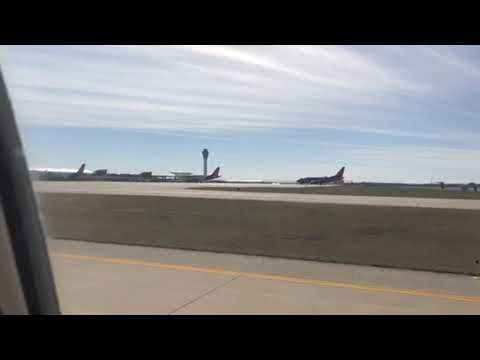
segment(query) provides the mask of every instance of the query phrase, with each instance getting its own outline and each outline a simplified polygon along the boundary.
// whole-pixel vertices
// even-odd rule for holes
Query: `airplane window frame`
[[[26,305],[28,314],[35,315],[60,315],[60,309],[46,242],[45,235],[40,218],[31,180],[29,174],[21,140],[7,88],[1,68],[0,69],[0,205],[3,210],[5,220],[7,239],[0,239],[9,243],[13,255],[14,265],[17,271],[21,288]]]

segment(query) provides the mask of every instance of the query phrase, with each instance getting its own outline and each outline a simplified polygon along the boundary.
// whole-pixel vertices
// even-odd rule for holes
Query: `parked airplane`
[[[79,181],[106,181],[129,182],[150,182],[154,181],[158,179],[152,175],[152,172],[143,172],[139,174],[124,174],[108,173],[108,169],[100,169],[95,171],[91,174],[86,174],[75,178],[72,180]]]
[[[310,184],[319,185],[330,184],[343,183],[344,178],[343,176],[345,168],[346,167],[342,167],[334,176],[326,177],[307,177],[296,180],[298,184]]]
[[[211,175],[194,175],[190,173],[186,173],[174,172],[171,173],[175,176],[175,181],[188,182],[199,182],[210,181],[216,179],[220,177],[219,172],[221,167],[217,167]]]
[[[172,173],[175,175],[153,175],[152,172],[143,172],[139,174],[108,173],[108,169],[103,169],[95,170],[93,173],[85,171],[85,164],[82,164],[80,168],[76,171],[61,171],[57,170],[53,171],[49,169],[34,169],[30,170],[30,175],[33,180],[58,181],[110,181],[133,182],[169,182],[173,181],[192,182],[201,182],[213,180],[220,177],[219,173],[220,169],[218,166],[211,175],[194,175],[190,173]]]
[[[85,174],[85,164],[82,164],[77,171],[71,171],[60,169],[31,169],[30,172],[31,177],[36,180],[44,180],[53,181],[57,180],[59,181],[68,180],[72,180],[76,179]]]

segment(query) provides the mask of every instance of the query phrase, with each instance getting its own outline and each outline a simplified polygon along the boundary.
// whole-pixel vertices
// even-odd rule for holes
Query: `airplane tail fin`
[[[220,167],[217,167],[213,173],[207,177],[207,180],[218,178],[219,176]]]
[[[87,166],[83,163],[76,173],[76,175],[82,175],[84,174],[85,166]]]
[[[345,167],[343,167],[337,172],[338,173],[334,176],[343,178],[344,173],[345,169]]]
[[[67,177],[67,179],[75,179],[84,174],[85,166],[85,164],[82,164],[78,170],[77,171],[77,172],[69,174]]]
[[[219,175],[220,167],[217,167],[214,172],[213,172],[211,176],[214,177],[219,177]]]

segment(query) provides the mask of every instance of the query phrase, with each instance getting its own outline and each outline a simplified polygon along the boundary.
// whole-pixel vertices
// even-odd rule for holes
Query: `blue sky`
[[[180,171],[202,172],[201,151],[206,146],[210,151],[209,170],[219,165],[225,179],[294,180],[300,176],[333,174],[342,166],[346,166],[346,180],[427,182],[432,181],[480,181],[480,85],[480,47],[476,46],[2,46],[0,50],[0,60],[21,129],[30,167],[75,168],[85,161],[88,169],[107,168],[111,171],[153,171],[158,174]]]

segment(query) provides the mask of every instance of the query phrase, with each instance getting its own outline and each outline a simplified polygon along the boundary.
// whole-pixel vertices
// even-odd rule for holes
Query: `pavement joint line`
[[[112,258],[62,253],[53,253],[54,256],[74,260],[94,261],[114,264],[127,265],[135,265],[156,268],[191,271],[194,272],[217,274],[236,277],[241,277],[277,281],[325,287],[349,289],[363,291],[404,295],[433,298],[453,301],[475,303],[480,303],[480,297],[439,293],[406,289],[380,287],[350,283],[345,283],[285,276],[249,272],[233,271],[221,269],[197,267],[193,266],[174,264],[167,264],[156,262],[150,262],[137,260],[117,258]]]
[[[232,278],[220,284],[200,295],[173,310],[167,315],[172,315],[179,311],[180,310],[194,303],[217,290],[229,284],[240,277],[242,276],[240,275],[237,276]]]

